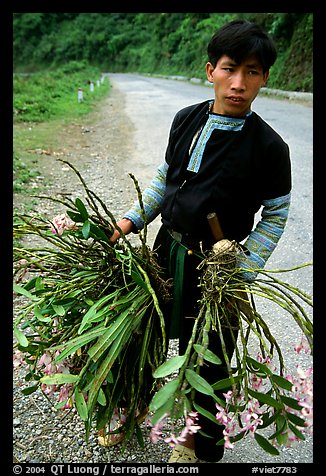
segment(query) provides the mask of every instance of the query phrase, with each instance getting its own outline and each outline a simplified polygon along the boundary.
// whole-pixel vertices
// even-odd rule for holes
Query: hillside
[[[104,71],[121,72],[136,72],[195,76],[203,79],[207,44],[214,31],[227,21],[240,17],[255,21],[260,24],[273,36],[280,55],[272,69],[268,87],[287,90],[312,92],[313,84],[312,73],[313,55],[312,51],[313,13],[307,13],[15,13],[13,26],[14,30],[13,55],[14,72],[29,72],[47,68],[54,68],[67,62],[84,60]]]

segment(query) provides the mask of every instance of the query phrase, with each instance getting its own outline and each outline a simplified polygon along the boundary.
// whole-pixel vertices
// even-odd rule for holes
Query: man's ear
[[[212,75],[215,68],[214,67],[210,62],[207,62],[206,65],[206,72],[207,78],[209,82],[213,83],[213,75]]]
[[[263,85],[261,86],[266,86],[267,81],[269,76],[269,70],[267,71],[263,74]]]

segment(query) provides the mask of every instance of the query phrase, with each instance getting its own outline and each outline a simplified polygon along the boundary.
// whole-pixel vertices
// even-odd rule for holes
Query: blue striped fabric
[[[160,213],[161,205],[165,191],[166,185],[166,175],[168,168],[168,164],[164,161],[158,168],[156,175],[148,187],[144,191],[142,195],[146,223],[149,223],[155,219],[158,215]],[[124,218],[127,218],[133,222],[137,229],[142,229],[144,225],[144,220],[141,211],[140,203],[136,201],[128,212],[124,214]]]
[[[244,245],[250,252],[249,256],[244,255],[238,262],[238,266],[244,269],[242,275],[246,281],[253,281],[256,277],[258,273],[257,269],[263,269],[268,259],[271,255],[283,233],[287,221],[291,197],[291,193],[287,195],[273,199],[262,201],[263,208],[260,220],[253,231],[249,235]]]

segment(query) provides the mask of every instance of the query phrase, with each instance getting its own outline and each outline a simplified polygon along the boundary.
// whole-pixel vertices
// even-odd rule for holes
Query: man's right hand
[[[132,221],[126,218],[124,218],[116,223],[120,229],[126,235],[127,235],[134,230],[134,225]],[[115,228],[110,240],[113,244],[114,243],[121,237],[120,232],[116,229]]]

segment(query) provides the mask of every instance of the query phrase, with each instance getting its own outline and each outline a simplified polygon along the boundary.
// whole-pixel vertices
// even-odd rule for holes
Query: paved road
[[[291,209],[287,226],[280,243],[268,263],[268,269],[285,269],[312,261],[313,235],[313,165],[313,135],[312,108],[307,106],[269,97],[258,96],[253,104],[253,110],[262,116],[284,139],[290,147],[292,162],[293,188]],[[142,187],[148,185],[159,164],[163,161],[170,126],[175,113],[181,108],[190,104],[202,101],[214,97],[211,87],[181,81],[127,74],[108,74],[109,78],[113,86],[125,94],[125,111],[134,126],[134,152],[123,165],[125,173],[132,172],[138,179]],[[284,450],[279,458],[270,456],[249,441],[239,443],[236,450],[230,452],[223,458],[223,462],[312,462],[312,443],[309,437],[305,442],[294,448]],[[307,367],[307,359],[301,362],[293,353],[292,348],[301,335],[293,323],[285,320],[286,316],[272,309],[267,309],[271,318],[271,327],[276,336],[281,340],[286,350],[287,366],[293,371],[297,362]],[[286,276],[286,280],[312,294],[312,266]],[[160,223],[158,218],[149,228],[149,238],[152,240]]]

